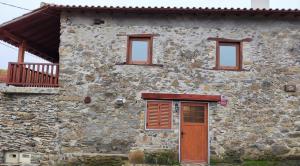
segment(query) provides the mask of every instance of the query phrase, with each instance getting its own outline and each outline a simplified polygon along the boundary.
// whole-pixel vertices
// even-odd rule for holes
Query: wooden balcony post
[[[24,56],[26,48],[26,42],[24,41],[23,40],[19,46],[18,55],[18,64],[24,63]]]

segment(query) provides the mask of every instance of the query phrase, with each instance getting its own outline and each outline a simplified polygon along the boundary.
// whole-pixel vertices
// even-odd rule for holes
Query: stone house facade
[[[8,86],[1,87],[0,100],[0,163],[7,162],[10,153],[28,154],[32,164],[53,165],[58,161],[81,155],[126,154],[136,150],[148,152],[170,149],[176,151],[181,162],[206,162],[230,158],[245,159],[299,159],[300,155],[300,26],[298,10],[203,9],[155,8],[127,8],[64,6],[47,4],[36,10],[0,26],[0,39],[16,46],[20,46],[19,57],[21,59],[25,49],[54,63],[58,63],[58,67],[51,70],[58,74],[52,77],[58,77],[59,87],[48,87],[39,81],[49,77],[44,77],[44,67],[37,72],[38,84],[30,84],[20,77],[18,81],[13,80],[12,75],[8,79]],[[9,69],[11,74],[22,68],[16,65],[26,64],[22,61]],[[39,39],[34,34],[43,36],[43,40]],[[26,73],[24,68],[20,73]]]

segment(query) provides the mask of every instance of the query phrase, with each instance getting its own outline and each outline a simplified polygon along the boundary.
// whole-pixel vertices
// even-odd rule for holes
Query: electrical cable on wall
[[[14,5],[2,2],[0,2],[0,4],[8,6],[13,7],[24,10],[31,11],[32,11],[32,10],[25,8]]]
[[[1,2],[0,3],[1,4],[7,6],[12,7],[23,10],[29,11],[33,12],[31,11],[35,11],[30,9],[29,9],[18,6],[12,4]],[[58,17],[58,16],[43,12],[41,12],[42,14],[54,17]]]

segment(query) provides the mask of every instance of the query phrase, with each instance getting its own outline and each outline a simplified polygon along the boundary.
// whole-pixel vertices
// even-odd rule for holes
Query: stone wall
[[[300,78],[300,40],[299,20],[287,18],[283,19],[239,17],[213,17],[166,15],[151,15],[115,14],[111,15],[87,13],[63,13],[61,21],[61,33],[60,56],[62,82],[67,96],[76,95],[90,96],[92,100],[91,104],[72,110],[85,118],[79,124],[81,131],[87,138],[81,137],[77,138],[79,131],[76,135],[73,129],[69,129],[66,135],[73,133],[78,151],[83,151],[81,145],[89,139],[92,143],[84,145],[96,152],[103,150],[114,151],[113,147],[105,147],[116,139],[118,143],[129,147],[125,151],[131,147],[151,149],[164,148],[178,148],[178,114],[173,112],[173,122],[172,130],[164,131],[144,131],[144,111],[147,103],[139,97],[142,92],[192,93],[195,94],[218,94],[226,96],[229,100],[228,106],[224,107],[214,104],[215,110],[210,110],[210,127],[211,153],[212,157],[220,158],[228,156],[234,156],[248,158],[263,158],[267,156],[280,156],[299,157],[299,126],[300,102],[299,91],[292,93],[284,92],[284,85],[289,84],[297,85],[299,90]],[[253,42],[243,42],[243,71],[222,71],[214,70],[216,55],[215,41],[207,41],[207,37],[219,37],[233,39],[253,38]],[[153,54],[153,64],[163,64],[163,67],[147,66],[117,65],[126,61],[127,34],[159,34],[154,37]],[[114,101],[118,98],[125,98],[127,102],[124,106],[116,107]],[[93,25],[93,19],[103,20],[105,24]]]
[[[48,164],[48,160],[56,161],[59,153],[59,138],[58,127],[59,121],[58,115],[60,111],[57,104],[56,95],[36,94],[8,94],[0,93],[0,142],[0,163],[4,163],[4,152],[27,152],[32,154],[32,164]]]
[[[1,94],[0,109],[0,127],[1,132],[0,151],[13,150],[21,151],[26,150],[35,152],[39,161],[54,161],[87,154],[126,154],[132,149],[143,149],[147,150],[170,149],[178,150],[179,126],[179,114],[173,110],[173,122],[171,130],[145,130],[144,114],[147,102],[141,99],[141,92],[189,93],[196,94],[223,95],[229,99],[228,106],[222,106],[216,103],[209,103],[209,129],[210,155],[212,159],[236,159],[245,158],[249,159],[268,158],[299,158],[300,154],[299,140],[300,132],[300,42],[300,27],[299,19],[279,19],[251,17],[212,17],[168,15],[141,15],[137,16],[132,14],[97,14],[86,12],[84,13],[63,13],[61,17],[60,70],[60,81],[61,89],[58,94],[47,95],[43,94]],[[243,71],[226,71],[214,70],[216,53],[215,42],[207,40],[207,37],[217,37],[239,39],[251,37],[253,41],[243,43]],[[157,66],[118,65],[126,60],[127,34],[155,34],[153,46],[153,63],[164,65]],[[286,93],[283,86],[287,84],[297,85],[298,91]],[[125,105],[119,105],[115,103],[118,98],[126,99]],[[93,20],[97,18],[103,20],[104,24],[94,25]],[[84,104],[83,100],[87,96],[91,97],[91,103]]]

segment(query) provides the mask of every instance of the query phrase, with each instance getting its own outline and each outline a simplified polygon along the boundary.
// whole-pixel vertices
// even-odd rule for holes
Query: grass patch
[[[83,156],[78,158],[70,161],[63,161],[57,164],[56,166],[120,166],[125,165],[126,162],[123,157],[119,157],[113,156],[112,157],[106,156],[97,156],[91,157]]]
[[[178,158],[177,151],[171,150],[163,150],[165,151],[145,153],[145,163],[147,164],[164,165],[180,165]]]
[[[300,160],[246,160],[240,163],[233,163],[223,162],[215,161],[211,161],[211,166],[299,166]]]
[[[278,162],[276,161],[265,161],[267,160],[258,161],[254,160],[254,161],[249,160],[251,161],[244,161],[243,166],[273,166]]]
[[[265,160],[247,160],[249,161],[244,161],[242,166],[299,166],[300,160],[281,160],[275,161],[277,160],[272,161],[271,159],[271,161]]]

